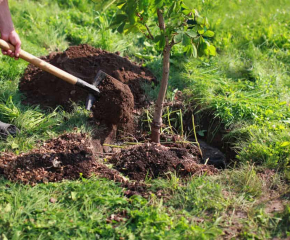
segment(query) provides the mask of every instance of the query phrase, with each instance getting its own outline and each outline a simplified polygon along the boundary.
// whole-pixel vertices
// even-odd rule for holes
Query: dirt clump
[[[102,81],[99,87],[101,93],[99,99],[98,97],[93,107],[93,112],[94,118],[99,120],[104,123],[108,125],[112,124],[115,125],[125,124],[133,121],[132,116],[132,112],[134,109],[134,98],[129,87],[121,82],[118,81],[110,77],[108,77]]]
[[[134,108],[140,108],[147,105],[148,101],[141,86],[143,83],[148,82],[156,81],[154,76],[150,71],[131,62],[126,58],[121,57],[117,54],[112,53],[95,48],[85,44],[83,45],[69,47],[65,52],[56,52],[41,58],[55,66],[66,71],[79,78],[91,84],[99,69],[115,78],[124,84],[128,85],[134,97]],[[26,98],[23,103],[34,105],[39,105],[43,108],[54,108],[60,105],[66,110],[71,109],[71,103],[80,101],[85,102],[86,98],[88,94],[82,89],[69,84],[48,73],[45,72],[30,64],[27,68],[23,76],[20,81],[19,88],[21,92],[25,94]]]
[[[145,144],[126,149],[114,155],[110,160],[116,169],[131,179],[141,181],[147,178],[152,178],[163,177],[170,172],[176,171],[179,175],[184,177],[192,175],[200,175],[206,173],[210,175],[215,173],[218,171],[212,166],[205,165],[199,163],[201,159],[197,147],[194,152],[190,152],[187,148],[189,146],[182,146],[178,145],[169,147],[163,146],[159,144],[150,144]]]

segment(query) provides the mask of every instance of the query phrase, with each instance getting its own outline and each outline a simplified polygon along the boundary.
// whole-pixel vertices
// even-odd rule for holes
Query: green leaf
[[[175,0],[171,6],[168,11],[167,18],[170,18],[172,13],[175,11],[176,7],[176,2]]]
[[[190,0],[184,0],[183,3],[184,1],[184,6],[185,4],[188,8],[193,9],[194,7],[194,1]]]
[[[195,21],[200,25],[204,26],[205,24],[205,19],[202,17],[198,15],[195,17]]]
[[[190,38],[195,38],[199,35],[198,34],[195,30],[191,29],[189,30],[187,30],[186,33]]]
[[[157,43],[161,40],[162,36],[163,35],[157,35],[154,39],[153,41],[156,43]]]
[[[8,203],[4,209],[4,212],[8,212],[6,213],[11,212],[12,208],[10,203]]]
[[[17,143],[13,142],[12,141],[11,147],[12,149],[16,149],[20,147],[19,146]]]
[[[205,37],[214,37],[215,33],[212,31],[208,30],[202,35]]]
[[[197,53],[197,49],[195,45],[196,44],[192,44],[193,48],[193,52],[192,56],[195,58],[197,58],[198,54]]]
[[[193,46],[192,44],[188,45],[184,47],[184,52],[185,52],[187,56],[193,56],[193,51],[194,53]]]
[[[283,142],[281,145],[281,147],[285,147],[290,145],[290,142]]]
[[[77,192],[71,192],[71,197],[73,201],[77,200],[77,196],[76,198],[77,195]]]
[[[199,26],[197,27],[198,31],[199,34],[203,35],[205,31],[204,27]]]
[[[215,46],[211,45],[208,47],[209,53],[209,55],[212,56],[216,56],[216,50]]]
[[[128,18],[126,14],[117,14],[114,19],[114,21],[119,23],[122,22]]]
[[[124,32],[124,28],[126,23],[124,21],[117,29],[117,30],[119,33],[123,33]]]
[[[182,11],[183,14],[187,16],[192,13],[192,11],[187,9],[186,9]]]
[[[187,46],[191,45],[191,38],[189,37],[190,36],[184,35],[182,44],[185,46]]]
[[[214,46],[209,44],[209,42],[205,42],[205,44],[203,46],[203,53],[207,56],[215,56],[216,54],[216,48]]]
[[[162,49],[164,48],[166,43],[165,39],[165,35],[162,34],[161,36],[162,36],[159,42],[159,48]]]
[[[140,53],[136,53],[134,54],[137,58],[142,59],[149,60],[153,60],[155,57],[151,55],[145,55]]]
[[[154,5],[155,3],[154,7],[157,8],[161,8],[163,5],[164,0],[155,0]]]
[[[116,15],[114,19],[109,28],[113,29],[119,26],[121,24],[119,23],[126,22],[128,20],[128,16],[124,14],[120,14]]]
[[[177,43],[184,41],[183,40],[183,35],[185,34],[182,33],[180,33],[174,36],[174,42]]]
[[[130,24],[134,24],[136,21],[136,16],[137,2],[135,1],[128,1],[128,4],[126,12],[128,15],[129,20]]]
[[[99,10],[100,11],[105,12],[108,8],[116,2],[118,1],[116,0],[93,0],[93,2],[97,5],[95,6],[97,10],[98,8]],[[118,5],[121,3],[116,4]]]

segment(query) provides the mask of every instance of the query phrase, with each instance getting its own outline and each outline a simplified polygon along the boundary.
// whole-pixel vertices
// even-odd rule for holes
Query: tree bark
[[[156,143],[160,143],[160,131],[162,124],[162,115],[163,105],[167,89],[168,81],[169,77],[170,61],[170,54],[172,46],[169,42],[168,36],[166,36],[165,31],[166,33],[166,28],[163,15],[160,9],[157,9],[157,13],[158,17],[159,27],[161,31],[165,36],[165,46],[163,52],[163,71],[161,83],[159,92],[157,100],[155,107],[155,111],[154,113],[153,120],[151,128],[151,141]]]
[[[170,56],[171,48],[172,46],[167,43],[164,49],[163,54],[163,71],[160,89],[159,92],[157,102],[156,102],[154,115],[151,130],[151,141],[156,143],[160,143],[160,129],[162,125],[162,112],[164,100],[165,99],[168,82],[169,77],[170,61]]]

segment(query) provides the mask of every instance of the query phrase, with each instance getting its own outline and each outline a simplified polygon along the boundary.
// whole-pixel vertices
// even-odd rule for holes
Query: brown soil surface
[[[133,94],[135,102],[135,108],[139,108],[147,105],[148,102],[141,87],[142,82],[148,82],[155,81],[155,78],[150,71],[131,62],[126,58],[121,57],[117,54],[112,53],[91,47],[87,45],[81,45],[70,47],[64,52],[51,53],[51,54],[41,58],[53,65],[62,69],[87,82],[91,83],[99,70],[101,70],[115,78],[121,82],[129,86]],[[54,108],[59,105],[63,106],[67,111],[71,106],[71,102],[85,101],[88,94],[83,90],[67,83],[50,74],[43,71],[32,65],[29,65],[20,81],[19,90],[24,93],[26,97],[24,103],[29,104],[35,104],[39,105],[43,108],[53,107]]]
[[[155,178],[159,176],[164,177],[169,171],[176,171],[183,177],[190,175],[207,173],[212,174],[218,172],[214,167],[198,164],[199,157],[192,154],[198,155],[196,148],[189,145],[178,145],[169,147],[153,144],[144,144],[136,147],[130,148],[114,155],[111,160],[114,164],[117,170],[111,169],[99,162],[94,157],[94,153],[91,139],[84,134],[65,134],[57,138],[49,140],[44,143],[37,149],[33,150],[28,153],[18,155],[2,153],[0,157],[0,174],[4,174],[6,178],[14,182],[20,182],[33,185],[37,183],[62,181],[64,179],[74,180],[83,177],[88,178],[95,175],[119,182],[127,190],[123,193],[128,197],[138,194],[144,196],[148,196],[147,186],[141,182],[146,176]],[[121,172],[128,176],[130,179],[137,180],[136,182],[127,180],[119,173]]]
[[[176,171],[179,175],[184,177],[192,175],[200,175],[205,173],[209,175],[216,173],[218,171],[214,167],[202,164],[199,164],[200,158],[198,149],[190,145],[183,145],[185,146],[178,145],[167,147],[157,144],[148,144],[150,143],[137,146],[135,146],[129,149],[125,149],[111,158],[110,161],[116,169],[132,179],[140,181],[146,178],[152,178],[163,177],[170,172]]]
[[[5,157],[7,165],[4,169],[4,174],[9,180],[32,184],[39,182],[51,182],[60,181],[63,179],[77,179],[80,177],[80,173],[85,177],[89,177],[96,167],[91,145],[88,139],[84,134],[66,134],[58,138],[50,140],[45,143],[37,149],[25,154],[11,156],[9,160]]]
[[[33,185],[37,183],[46,182],[57,182],[66,179],[74,180],[80,178],[80,176],[88,178],[93,174],[110,179],[115,181],[124,183],[124,185],[133,188],[134,191],[137,188],[127,183],[125,179],[120,175],[118,171],[110,169],[107,166],[96,161],[94,157],[91,141],[85,134],[65,134],[57,138],[49,140],[37,149],[33,150],[28,153],[17,155],[5,153],[2,153],[0,157],[0,174],[4,174],[5,177],[14,182],[20,182]]]

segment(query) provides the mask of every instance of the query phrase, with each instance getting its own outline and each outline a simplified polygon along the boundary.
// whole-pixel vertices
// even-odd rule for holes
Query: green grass
[[[0,226],[0,236],[10,239],[56,239],[65,239],[69,238],[78,239],[187,239],[197,238],[204,239],[220,235],[220,231],[212,223],[200,224],[193,224],[186,218],[190,215],[177,210],[165,208],[162,200],[158,200],[153,194],[150,202],[139,196],[134,196],[129,199],[124,197],[122,188],[111,181],[103,179],[95,179],[87,180],[83,179],[75,182],[65,182],[58,184],[51,183],[46,185],[38,185],[33,188],[16,184],[12,184],[1,179],[0,196],[0,211],[1,215]],[[113,214],[119,216],[120,220],[114,220]],[[57,199],[55,203],[50,202],[51,198]]]
[[[240,225],[240,232],[232,236],[246,239],[285,238],[290,236],[289,221],[289,183],[285,180],[289,178],[290,150],[289,122],[290,118],[289,95],[290,78],[289,74],[290,52],[289,3],[285,0],[230,1],[214,0],[206,0],[195,3],[200,12],[208,17],[216,34],[214,42],[218,50],[218,55],[212,58],[193,59],[185,58],[180,48],[173,48],[168,99],[173,99],[175,89],[182,90],[186,96],[186,104],[199,104],[199,110],[196,114],[197,120],[207,113],[211,113],[214,121],[218,121],[221,126],[231,131],[223,139],[233,143],[238,153],[239,167],[227,170],[216,176],[205,176],[184,182],[173,174],[167,179],[148,180],[152,194],[148,199],[138,197],[126,198],[121,187],[112,181],[96,178],[71,182],[40,184],[34,187],[15,184],[3,179],[0,180],[0,239],[153,239],[220,239],[223,231]],[[122,36],[107,29],[115,12],[111,11],[104,13],[91,1],[72,0],[68,1],[26,0],[20,1],[9,1],[15,26],[21,37],[24,49],[38,56],[57,50],[64,51],[68,46],[85,43],[114,52],[119,50],[122,55],[127,55],[149,67],[160,80],[161,74],[161,53],[142,36],[136,35]],[[21,131],[16,138],[9,137],[6,141],[0,141],[0,151],[12,151],[17,154],[34,148],[38,142],[57,136],[65,132],[91,132],[92,127],[87,124],[89,113],[81,106],[75,106],[71,113],[65,112],[61,108],[44,111],[36,106],[23,106],[20,101],[25,97],[18,91],[18,82],[28,63],[0,56],[0,120],[15,124]],[[275,193],[275,199],[286,205],[285,210],[278,213],[266,213],[267,203],[270,199],[269,192]],[[261,178],[260,174],[265,167],[279,170],[268,182]],[[117,214],[123,211],[127,213],[123,222],[111,221],[112,214]],[[155,99],[158,92],[158,86],[153,89],[146,87],[150,98]],[[161,189],[164,195],[163,200],[156,197]],[[200,132],[209,131],[199,127],[203,124],[197,121]],[[48,202],[51,197],[57,199],[56,203]],[[244,217],[240,219],[237,213],[241,213]]]
[[[273,168],[274,167],[288,171],[289,167],[289,148],[290,144],[289,125],[290,114],[289,99],[289,84],[290,80],[289,71],[289,39],[290,33],[289,22],[286,16],[290,8],[288,1],[269,1],[233,1],[229,4],[218,4],[220,1],[206,1],[200,9],[209,17],[216,34],[215,41],[219,54],[216,58],[208,59],[203,59],[199,61],[189,61],[184,64],[184,70],[189,76],[184,80],[189,80],[187,93],[191,96],[191,100],[199,103],[204,111],[212,112],[215,120],[219,120],[226,128],[232,130],[227,137],[234,142],[239,153],[239,159],[244,162],[251,161]]]
[[[53,239],[57,238],[64,239],[68,238],[79,239],[123,239],[211,239],[218,238],[222,233],[222,229],[227,228],[228,213],[233,218],[234,212],[243,211],[248,219],[239,219],[240,224],[246,221],[242,227],[243,235],[252,235],[256,237],[283,236],[289,229],[287,224],[289,220],[289,207],[286,207],[285,212],[274,215],[270,215],[264,212],[264,207],[254,203],[259,199],[248,198],[242,189],[235,189],[236,185],[244,184],[246,187],[251,177],[247,177],[240,183],[236,183],[239,172],[228,175],[224,174],[214,177],[194,178],[185,184],[173,177],[171,181],[158,179],[150,182],[152,194],[147,200],[138,195],[128,198],[124,197],[123,189],[117,184],[109,180],[94,178],[89,180],[83,179],[71,182],[67,181],[60,183],[39,184],[33,187],[15,184],[2,179],[0,183],[0,212],[1,216],[0,225],[0,237],[11,239]],[[249,193],[253,197],[259,195],[260,188],[253,187]],[[289,192],[289,188],[280,182],[276,187],[282,188],[281,193]],[[157,198],[160,188],[167,200]],[[225,177],[231,184],[223,182]],[[52,204],[51,199],[52,197],[56,202]],[[223,191],[227,191],[227,195],[223,195]],[[114,219],[114,215],[121,219]]]

